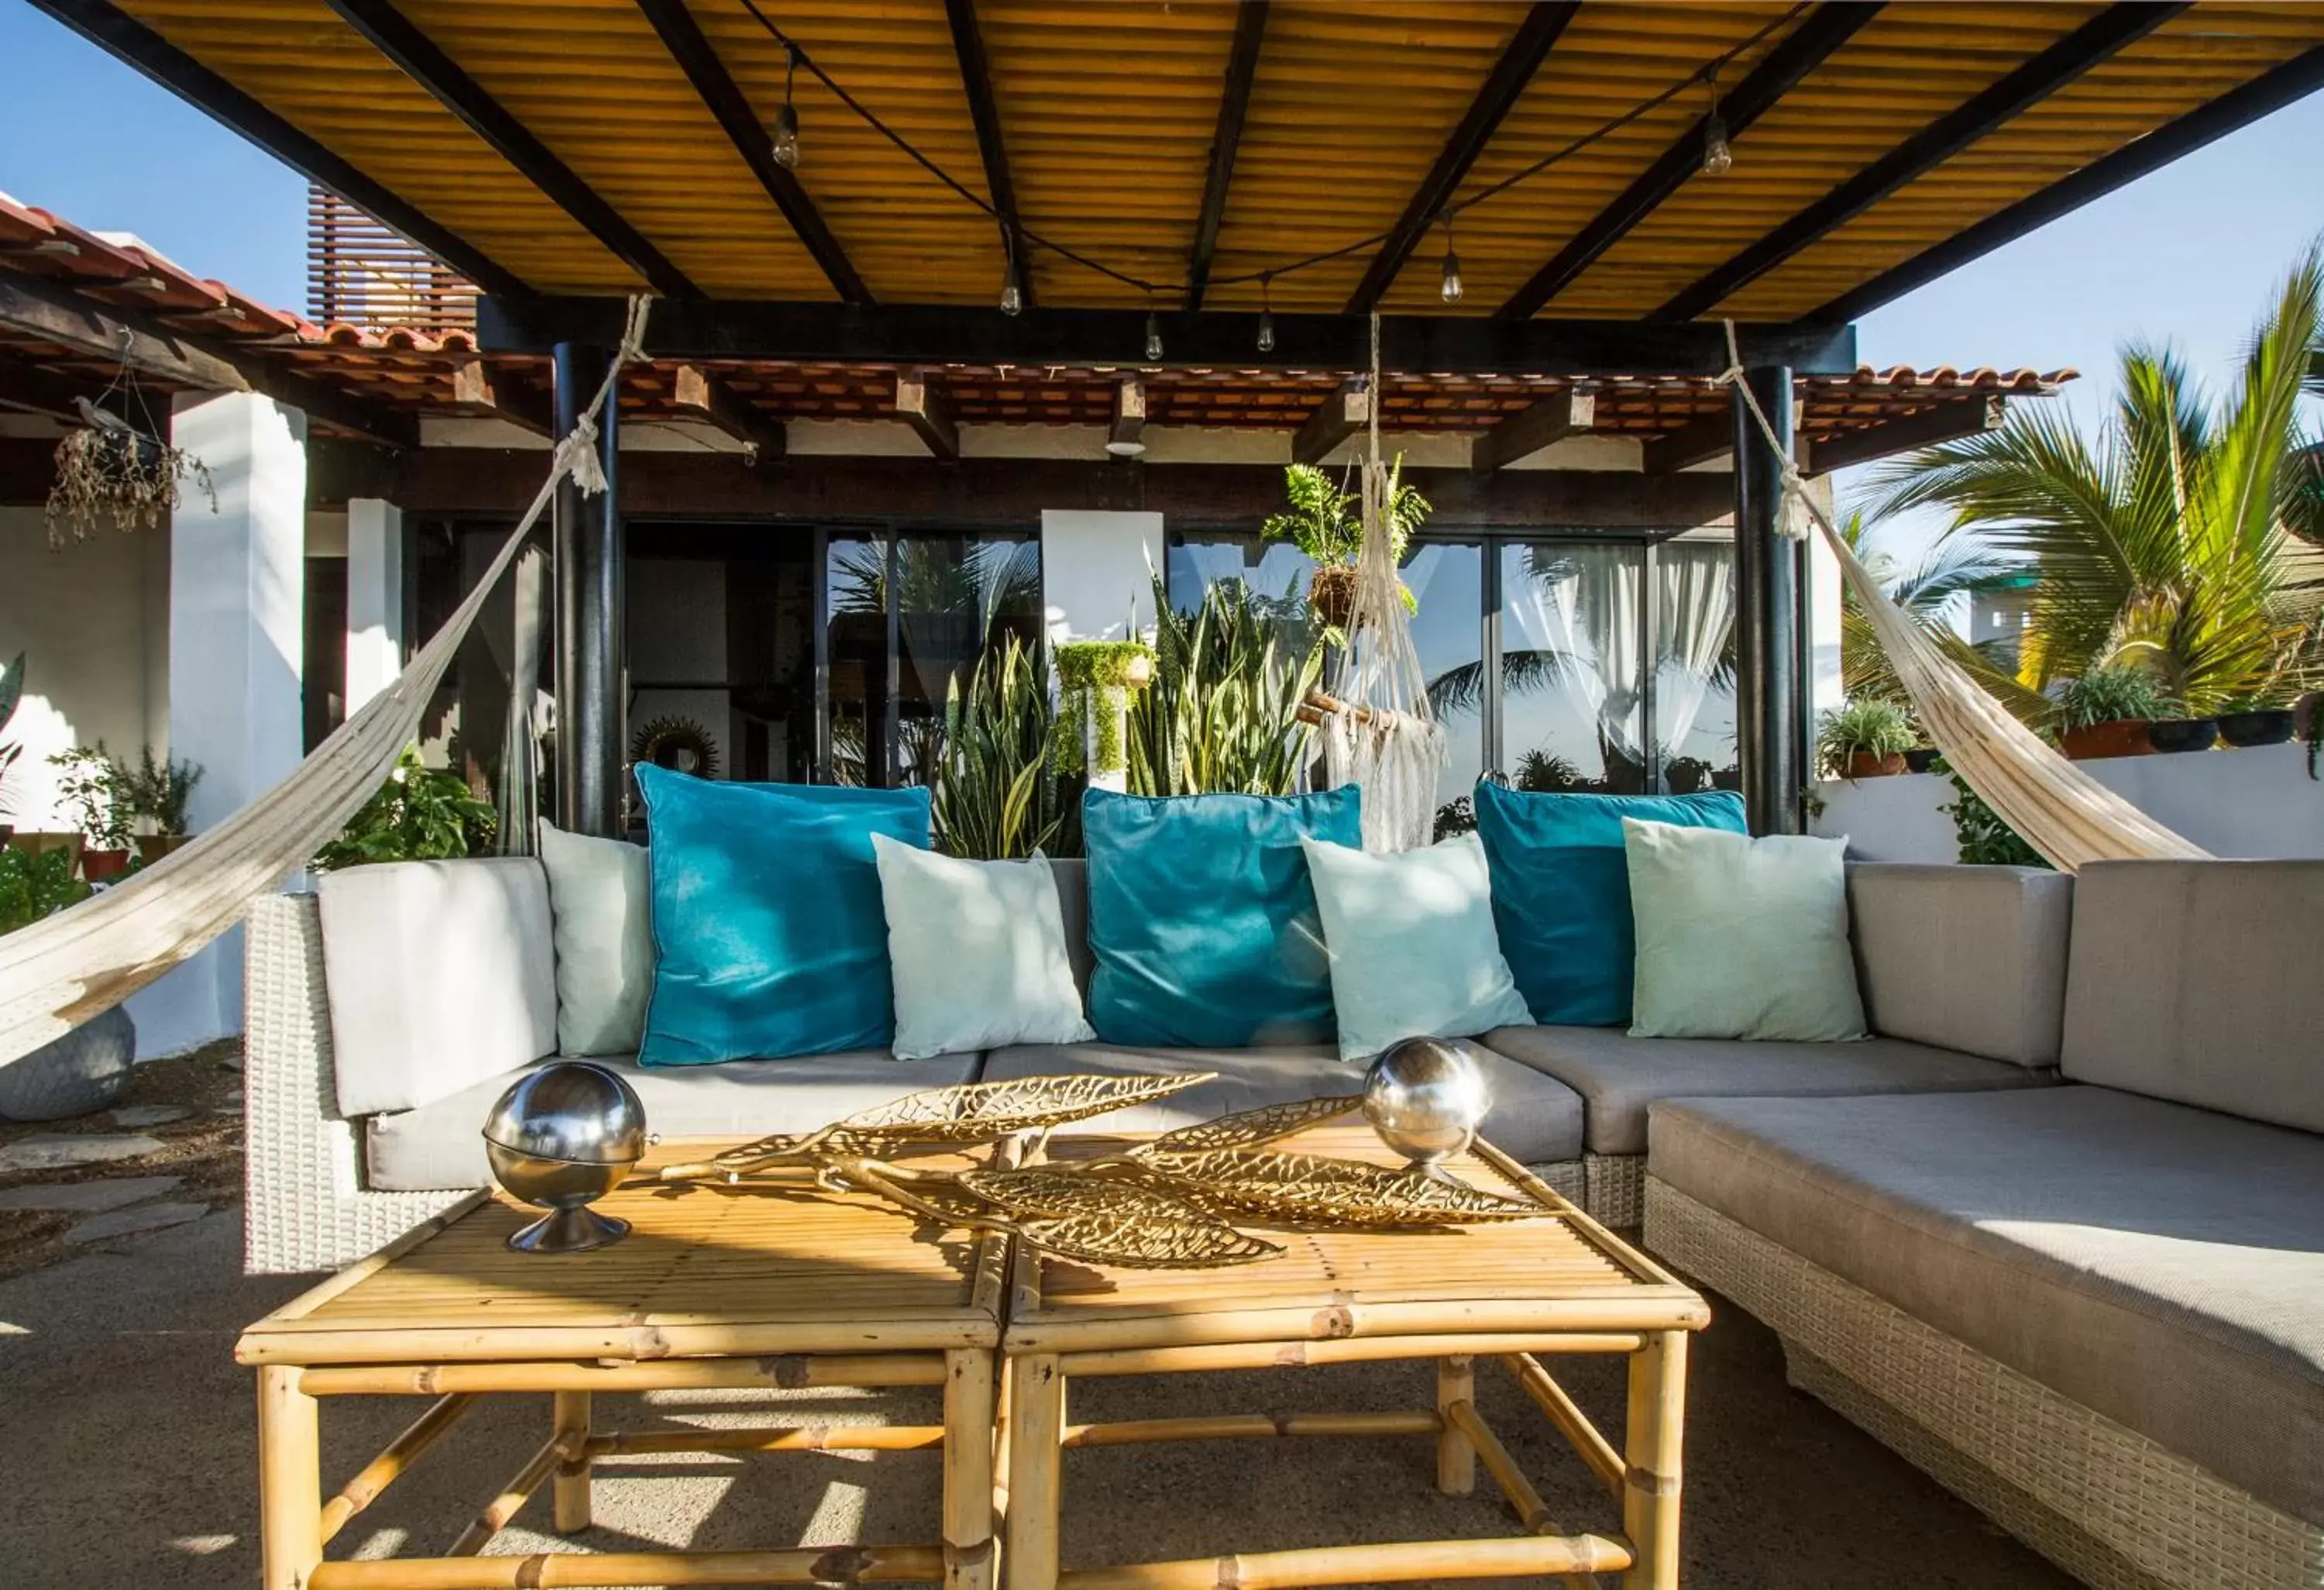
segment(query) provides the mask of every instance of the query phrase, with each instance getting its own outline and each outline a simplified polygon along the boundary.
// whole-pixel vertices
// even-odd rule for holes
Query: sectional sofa
[[[1849,869],[1850,929],[1873,1038],[1852,1045],[1635,1039],[1614,1028],[1502,1027],[1471,1043],[1495,1090],[1486,1134],[1610,1226],[1644,1228],[1648,1245],[1777,1328],[1795,1379],[2086,1579],[2106,1585],[2324,1585],[2324,862],[2094,866],[2080,880],[2024,869],[1862,864]],[[530,860],[487,860],[373,868],[361,909],[306,894],[264,900],[252,916],[248,964],[249,1266],[260,1271],[325,1268],[362,1256],[485,1181],[479,1123],[502,1088],[554,1047],[556,1003],[546,879]],[[1158,1105],[1089,1123],[1087,1131],[1158,1129],[1267,1103],[1355,1089],[1360,1077],[1330,1049],[1148,1049],[1090,1043],[1011,1048],[902,1063],[880,1051],[676,1068],[627,1069],[656,1130],[669,1135],[799,1131],[914,1089],[1063,1071],[1213,1070],[1216,1079]],[[1086,879],[1079,863],[1056,865],[1069,946],[1086,986]]]

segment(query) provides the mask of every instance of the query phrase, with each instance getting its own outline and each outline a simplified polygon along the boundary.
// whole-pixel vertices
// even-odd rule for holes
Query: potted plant
[[[189,837],[188,806],[192,792],[203,775],[202,767],[189,760],[166,758],[157,763],[150,746],[142,750],[139,768],[123,772],[132,814],[151,823],[154,831],[136,837],[135,843],[141,862],[152,863],[184,846]]]
[[[2229,701],[2217,717],[2219,737],[2234,748],[2254,748],[2289,743],[2296,732],[2296,714],[2292,698],[2286,693],[2273,690],[2249,694]]]
[[[1907,711],[1897,704],[1875,698],[1855,699],[1823,715],[1817,734],[1818,760],[1826,775],[1853,780],[1902,773],[1906,770],[1905,753],[1919,743],[1919,735]]]
[[[110,882],[126,873],[130,865],[133,811],[127,771],[108,754],[101,741],[95,746],[82,745],[51,755],[50,763],[60,771],[57,782],[58,794],[73,814],[83,839],[79,858],[81,875],[90,883]]]
[[[1260,527],[1263,540],[1288,540],[1315,565],[1309,584],[1309,604],[1318,619],[1330,628],[1344,631],[1352,617],[1362,541],[1360,498],[1334,485],[1325,471],[1314,465],[1294,464],[1286,468],[1286,511],[1269,516]],[[1420,527],[1432,509],[1415,487],[1400,483],[1400,456],[1391,485],[1388,508],[1391,550],[1400,567],[1411,535]],[[1399,580],[1399,591],[1407,610],[1416,610],[1416,598]]]
[[[332,870],[369,864],[412,860],[455,859],[484,853],[498,826],[493,806],[477,798],[459,774],[427,768],[415,748],[407,747],[387,781],[346,824],[339,837],[326,844],[314,858],[317,869]]]
[[[1127,718],[1130,691],[1144,689],[1152,681],[1156,652],[1141,641],[1067,642],[1056,648],[1056,660],[1065,709],[1057,721],[1052,766],[1058,774],[1085,773],[1092,787],[1120,790],[1127,789],[1128,759]]]
[[[1671,760],[1665,767],[1665,781],[1667,791],[1674,794],[1688,794],[1700,791],[1710,785],[1713,770],[1708,762],[1696,757],[1683,755]]]
[[[126,1082],[135,1052],[135,1026],[125,1010],[116,1004],[0,1069],[0,1118],[20,1121],[52,1121],[85,1114],[111,1105]],[[5,936],[88,898],[91,885],[76,875],[72,852],[56,847],[37,851],[12,846],[0,849],[0,936]]]
[[[2111,664],[2094,668],[2064,686],[2052,718],[2065,755],[2079,760],[2149,753],[2155,748],[2149,736],[2149,726],[2172,715],[2174,704],[2151,674],[2132,665]]]

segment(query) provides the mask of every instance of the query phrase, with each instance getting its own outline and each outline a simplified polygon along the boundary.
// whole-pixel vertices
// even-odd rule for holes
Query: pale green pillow
[[[1067,952],[1061,904],[1049,862],[1038,853],[1026,861],[975,861],[951,857],[873,833],[872,840],[888,927],[895,1016],[892,1051],[905,1060],[1014,1045],[1074,1043],[1093,1039]]]
[[[1849,1041],[1868,1036],[1849,941],[1844,862],[1847,841],[1784,835],[1761,837],[1624,818],[1623,828],[1636,933],[1633,1036]]]
[[[1420,850],[1374,854],[1309,837],[1302,838],[1324,933],[1342,1059],[1363,1059],[1407,1037],[1463,1038],[1533,1020],[1499,944],[1484,846],[1473,831]]]
[[[540,859],[547,874],[553,928],[558,1053],[576,1056],[634,1055],[640,1048],[656,966],[650,919],[650,857],[647,849],[629,842],[565,833],[544,819],[539,823]]]

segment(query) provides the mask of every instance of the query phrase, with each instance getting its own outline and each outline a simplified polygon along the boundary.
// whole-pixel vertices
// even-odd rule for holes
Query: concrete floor
[[[89,1585],[253,1586],[257,1583],[252,1379],[229,1356],[238,1328],[309,1285],[307,1279],[241,1276],[239,1212],[233,1209],[0,1283],[0,1581],[14,1590],[79,1590]],[[1842,1419],[1784,1384],[1778,1345],[1758,1324],[1724,1304],[1695,1353],[1687,1451],[1686,1582],[1691,1590],[2070,1588],[2069,1580]],[[1333,1543],[1512,1532],[1488,1479],[1471,1499],[1436,1496],[1429,1444],[1398,1440],[1223,1443],[1087,1450],[1067,1458],[1066,1567]],[[937,1465],[932,1455],[801,1455],[624,1458],[602,1468],[588,1546],[599,1549],[933,1539]],[[475,1412],[348,1530],[334,1555],[439,1551],[543,1437],[548,1399],[533,1396]],[[1072,1417],[1093,1420],[1219,1411],[1425,1407],[1434,1395],[1425,1366],[1396,1364],[1076,1384]],[[710,1392],[600,1407],[622,1423],[779,1423],[813,1408],[818,1419],[935,1422],[932,1396]],[[1480,1405],[1569,1528],[1610,1528],[1611,1507],[1505,1375],[1480,1374]],[[326,1484],[335,1489],[418,1410],[416,1400],[345,1399],[324,1406]],[[1565,1360],[1569,1385],[1605,1428],[1618,1430],[1619,1365]],[[497,1552],[550,1548],[544,1491],[493,1546]]]

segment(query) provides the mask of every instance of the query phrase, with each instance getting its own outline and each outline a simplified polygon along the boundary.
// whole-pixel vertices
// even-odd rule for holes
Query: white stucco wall
[[[1153,575],[1166,567],[1164,516],[1158,513],[1046,510],[1042,516],[1042,561],[1045,619],[1052,642],[1129,639],[1133,612],[1139,634],[1150,638],[1154,621]]]
[[[2218,856],[2252,858],[2324,857],[2324,785],[2307,777],[2305,747],[2296,743],[2274,747],[2090,760],[2077,765],[2160,821]],[[1948,808],[1955,798],[1950,781],[1932,774],[1822,782],[1816,787],[1826,807],[1810,827],[1817,835],[1849,837],[1852,855],[1877,861],[1952,862],[1959,855]]]

